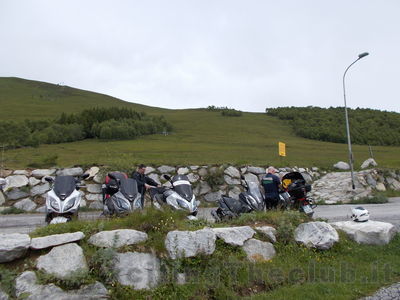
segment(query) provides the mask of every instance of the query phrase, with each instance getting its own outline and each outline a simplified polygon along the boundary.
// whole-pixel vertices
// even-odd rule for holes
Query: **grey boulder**
[[[30,192],[31,196],[41,195],[45,193],[50,190],[50,184],[47,182],[41,185],[37,185],[33,187],[32,187]]]
[[[145,233],[140,231],[129,229],[119,229],[121,230],[103,231],[95,234],[91,236],[88,242],[98,247],[109,247],[118,248],[127,245],[131,245],[140,243],[146,241],[149,236]]]
[[[31,241],[31,238],[26,234],[12,233],[14,234],[6,234],[2,233],[4,234],[0,234],[0,263],[9,262],[24,256],[28,249]]]
[[[8,300],[9,298],[9,296],[4,292],[0,289],[0,300]]]
[[[214,228],[212,229],[218,238],[222,239],[225,243],[235,246],[243,246],[244,242],[251,238],[252,238],[255,233],[255,232],[251,227],[247,226],[241,226],[239,227],[232,227],[218,228]]]
[[[265,174],[266,172],[267,171],[263,168],[251,166],[247,167],[247,172],[252,173],[258,175]]]
[[[369,167],[376,167],[378,165],[374,159],[372,158],[370,158],[366,160],[362,163],[361,168],[361,169],[365,169]]]
[[[396,230],[395,226],[389,223],[369,220],[370,221],[364,222],[345,221],[330,223],[335,228],[344,231],[348,236],[350,238],[358,243],[362,244],[379,245],[383,245],[387,244],[391,241],[395,234]]]
[[[41,178],[47,176],[53,175],[56,171],[56,169],[35,169],[37,170],[33,170],[31,175],[36,178]]]
[[[276,229],[270,226],[262,226],[260,227],[255,227],[255,229],[261,233],[269,239],[272,243],[276,243]]]
[[[233,178],[240,178],[240,173],[238,169],[232,166],[229,166],[228,168],[224,170],[224,173],[229,176]]]
[[[67,278],[77,272],[81,272],[84,273],[88,272],[88,266],[81,247],[74,243],[64,245],[55,247],[46,255],[43,255],[38,258],[36,265],[38,269],[53,275],[58,278],[63,279]]]
[[[98,194],[102,193],[102,188],[101,184],[86,184],[86,188],[89,193]]]
[[[18,188],[14,188],[10,189],[5,193],[7,198],[10,200],[16,200],[30,196],[29,195],[29,193]]]
[[[174,259],[182,257],[192,257],[196,256],[200,254],[211,255],[215,251],[215,247],[216,235],[212,229],[205,229],[194,231],[170,231],[167,235],[165,242],[165,245],[170,257]]]
[[[136,290],[153,288],[157,286],[160,280],[160,261],[155,255],[146,253],[132,252],[125,253],[118,253],[116,256],[116,261],[114,265],[114,269],[117,275],[117,279],[120,284],[133,287]]]
[[[242,247],[245,252],[247,255],[248,260],[252,262],[267,261],[273,258],[276,254],[275,248],[272,244],[268,242],[264,242],[256,239],[249,239],[244,243],[243,247]]]
[[[82,175],[84,171],[83,170],[81,167],[77,167],[73,168],[67,168],[59,170],[56,173],[57,176],[78,176]]]
[[[30,246],[31,249],[35,249],[35,250],[47,248],[78,241],[83,239],[85,236],[83,232],[75,232],[71,233],[57,234],[41,237],[35,238],[32,238]]]
[[[38,206],[29,198],[25,198],[15,203],[13,206],[19,209],[26,211],[32,211]]]
[[[341,161],[340,161],[333,165],[334,168],[342,170],[349,170],[350,168],[349,164],[345,162]]]
[[[204,200],[208,202],[214,202],[218,201],[221,197],[222,196],[222,192],[220,191],[216,191],[218,192],[213,192],[209,193],[204,196]]]
[[[3,190],[7,191],[8,189],[17,188],[25,186],[29,184],[29,182],[28,178],[24,175],[11,175],[13,176],[8,176],[6,179],[6,184]]]
[[[315,248],[321,250],[326,250],[331,248],[335,243],[339,241],[339,236],[336,230],[332,226],[327,223],[323,222],[309,222],[300,224],[295,230],[294,235],[296,242],[303,244],[309,248]]]

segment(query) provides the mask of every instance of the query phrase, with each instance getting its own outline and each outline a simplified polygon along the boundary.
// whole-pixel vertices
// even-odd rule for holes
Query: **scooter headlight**
[[[72,198],[65,203],[64,206],[64,211],[66,211],[70,209],[74,206],[76,200],[75,196],[74,198]]]
[[[55,210],[59,211],[60,207],[59,208],[59,204],[57,200],[51,197],[49,197],[50,206]]]
[[[180,206],[186,209],[190,210],[188,202],[182,199],[179,199],[178,197],[177,201]]]

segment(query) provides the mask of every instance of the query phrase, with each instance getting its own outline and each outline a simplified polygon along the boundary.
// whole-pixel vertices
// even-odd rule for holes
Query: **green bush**
[[[242,116],[242,112],[238,110],[232,109],[224,109],[221,113],[222,116],[234,117],[238,117]]]

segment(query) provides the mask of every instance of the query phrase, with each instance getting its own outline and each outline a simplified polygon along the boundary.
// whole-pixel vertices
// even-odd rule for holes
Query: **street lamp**
[[[353,65],[362,58],[370,54],[367,52],[363,53],[359,54],[357,59],[348,66],[345,71],[343,77],[343,86],[344,100],[345,112],[346,128],[348,145],[349,157],[350,166],[351,172],[352,188],[354,191],[355,187],[354,181],[353,162],[353,157],[352,153],[351,142],[349,126],[348,114],[346,102],[345,83],[345,77],[347,72],[352,65]]]

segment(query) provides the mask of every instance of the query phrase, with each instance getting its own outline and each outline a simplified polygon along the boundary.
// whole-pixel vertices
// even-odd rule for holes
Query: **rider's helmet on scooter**
[[[369,220],[369,211],[362,207],[356,207],[351,209],[352,212],[351,219],[356,222],[365,222]]]

